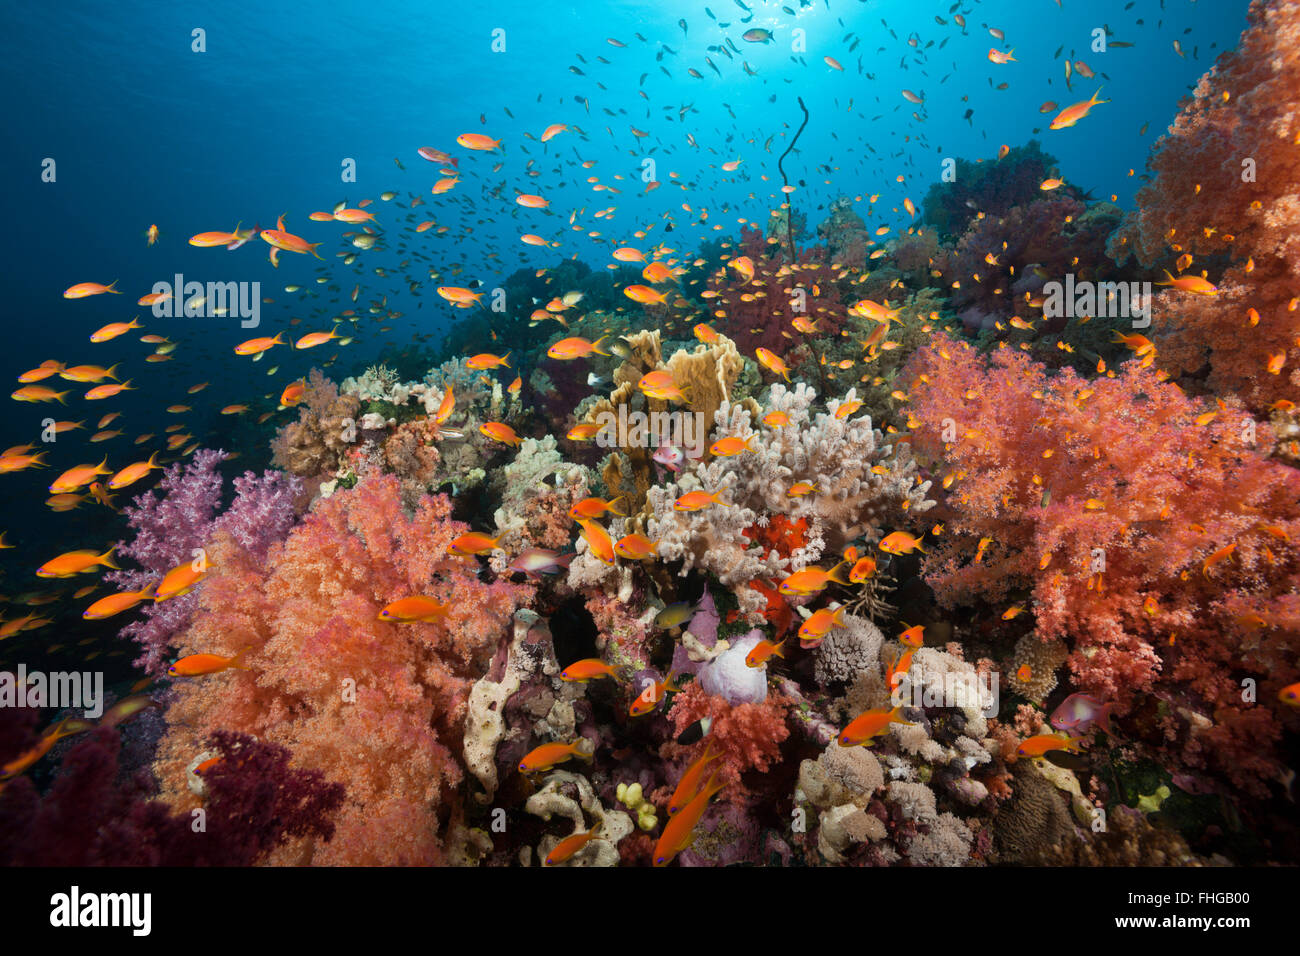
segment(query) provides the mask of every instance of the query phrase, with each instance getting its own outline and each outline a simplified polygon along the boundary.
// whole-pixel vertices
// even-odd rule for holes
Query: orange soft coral
[[[457,754],[469,687],[487,667],[499,635],[516,608],[532,595],[529,586],[481,581],[477,561],[448,555],[449,541],[468,528],[450,519],[450,503],[445,496],[425,497],[413,517],[402,512],[399,479],[378,475],[320,502],[283,544],[272,549],[263,568],[242,560],[242,552],[219,535],[210,548],[211,571],[199,590],[199,608],[189,629],[176,640],[185,653],[245,651],[246,671],[231,671],[178,686],[156,769],[171,802],[190,803],[185,769],[211,731],[228,728],[293,748],[295,765],[317,770],[347,785],[347,802],[338,815],[336,837],[329,844],[296,844],[278,860],[324,864],[428,864],[442,861],[439,830],[462,772]],[[450,605],[440,623],[384,623],[377,616],[386,603],[414,594],[427,594]]]
[[[990,366],[968,346],[940,334],[909,366],[914,414],[920,423],[912,443],[918,455],[951,479],[946,534],[933,545],[926,576],[946,605],[980,599],[1002,610],[1018,588],[1031,587],[1031,605],[1040,636],[1071,641],[1070,666],[1077,686],[1126,710],[1137,709],[1154,690],[1173,705],[1159,721],[1177,742],[1175,757],[1191,767],[1213,766],[1255,793],[1278,768],[1274,745],[1289,714],[1275,702],[1278,688],[1300,677],[1300,629],[1293,590],[1300,568],[1300,472],[1267,458],[1267,427],[1230,406],[1209,409],[1190,398],[1132,360],[1113,377],[1084,380],[1070,369],[1054,376],[1012,349],[998,350]],[[1243,699],[1243,677],[1259,683],[1259,704]],[[989,540],[978,561],[976,541]]]
[[[1235,50],[1221,56],[1214,69],[1204,75],[1168,133],[1157,142],[1151,164],[1156,176],[1137,196],[1139,211],[1111,240],[1110,253],[1121,260],[1133,252],[1144,266],[1170,263],[1181,253],[1193,256],[1187,275],[1208,269],[1220,292],[1213,298],[1172,290],[1154,297],[1153,322],[1161,365],[1182,373],[1195,372],[1208,362],[1210,387],[1236,393],[1256,409],[1283,398],[1295,400],[1300,392],[1300,316],[1293,303],[1300,286],[1300,202],[1294,185],[1300,181],[1300,156],[1293,108],[1300,93],[1300,4],[1294,0],[1255,1],[1249,10],[1249,25]],[[1278,374],[1267,371],[1269,357],[1281,354],[1286,362]],[[1251,308],[1259,315],[1252,325]]]

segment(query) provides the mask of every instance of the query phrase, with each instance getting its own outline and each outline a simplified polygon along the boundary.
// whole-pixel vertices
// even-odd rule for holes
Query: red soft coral
[[[708,746],[721,755],[711,763],[709,772],[725,785],[723,797],[734,802],[745,799],[751,792],[741,781],[741,775],[751,770],[766,772],[779,758],[780,745],[790,734],[785,720],[791,702],[780,694],[770,693],[764,702],[733,705],[720,697],[708,695],[696,682],[691,682],[673,701],[667,716],[674,726],[673,735],[677,736],[687,727],[706,717],[713,719],[706,741],[688,746],[670,742],[661,746],[660,755],[665,759],[698,758]]]

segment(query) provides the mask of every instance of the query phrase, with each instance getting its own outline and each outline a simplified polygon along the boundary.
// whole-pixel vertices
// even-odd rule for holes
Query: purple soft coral
[[[139,496],[125,509],[129,525],[137,533],[131,542],[119,542],[118,553],[140,565],[140,570],[126,569],[109,574],[105,578],[125,590],[141,590],[175,567],[193,558],[193,552],[203,547],[215,532],[224,531],[258,560],[263,559],[272,543],[283,539],[295,522],[294,503],[301,491],[301,479],[276,471],[265,471],[260,477],[249,471],[234,479],[235,498],[227,511],[218,514],[225,485],[217,466],[228,457],[224,451],[204,449],[195,453],[188,465],[173,464],[165,473],[157,488]],[[187,624],[195,607],[195,595],[184,595],[163,603],[143,606],[143,616],[125,627],[120,636],[133,639],[144,648],[137,664],[156,677],[162,675],[171,638]]]

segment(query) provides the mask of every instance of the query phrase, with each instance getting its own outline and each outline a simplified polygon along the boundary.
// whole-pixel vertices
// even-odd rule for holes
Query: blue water
[[[678,229],[651,235],[688,254],[703,240],[736,235],[738,217],[765,222],[780,180],[776,164],[808,105],[811,120],[786,168],[812,225],[836,195],[882,194],[870,224],[907,225],[903,197],[919,203],[947,157],[993,158],[999,146],[1039,138],[1069,182],[1129,208],[1149,149],[1191,86],[1244,26],[1245,0],[1140,2],[1024,0],[978,3],[831,2],[751,3],[752,17],[734,0],[702,2],[643,3],[85,3],[10,5],[0,75],[8,95],[0,161],[6,193],[3,375],[16,376],[46,358],[122,366],[138,390],[108,402],[87,404],[73,385],[68,408],[13,403],[0,423],[0,446],[36,441],[45,416],[88,422],[49,451],[50,469],[0,476],[5,528],[19,547],[4,553],[7,594],[40,584],[22,573],[68,547],[94,547],[121,536],[121,524],[102,508],[52,515],[41,506],[51,476],[107,452],[117,468],[161,445],[169,403],[191,404],[195,438],[263,459],[265,434],[215,414],[227,402],[271,408],[284,385],[336,351],[335,379],[420,335],[434,346],[454,322],[483,322],[478,313],[455,313],[433,293],[437,284],[498,286],[515,269],[546,267],[575,254],[599,271],[613,248],[585,235],[592,228],[619,244],[671,212]],[[267,304],[255,334],[230,319],[155,319],[134,300],[177,272],[201,281],[260,281]],[[403,317],[382,323],[365,316],[364,333],[349,349],[277,350],[255,365],[231,350],[251,335],[327,330],[358,284],[357,309],[382,296]],[[260,240],[234,252],[188,246],[194,233],[272,224],[284,212],[289,230],[321,245],[322,261],[287,253],[273,270]],[[360,253],[354,268],[339,261],[343,224],[309,222],[308,213],[368,198],[390,248]],[[137,334],[92,346],[90,331],[133,316],[181,344],[171,362],[146,366]],[[1039,105],[1083,101],[1100,86],[1111,101],[1074,129],[1050,132]],[[415,154],[424,145],[459,156],[463,182],[446,196],[429,195],[438,169]],[[445,235],[411,233],[406,210],[377,199],[385,189],[427,200],[417,213],[451,227]],[[125,435],[101,446],[84,444],[100,415],[120,408]],[[73,283],[116,281],[125,294],[68,301],[60,293]],[[466,131],[502,139],[500,153],[470,153],[454,143]],[[1091,31],[1105,25],[1134,47],[1093,54]],[[654,158],[663,188],[643,196],[639,179],[643,157]],[[1065,58],[1085,60],[1099,75],[1064,86]],[[550,214],[514,205],[515,190],[547,196]],[[1016,62],[997,67],[985,58],[989,47],[1015,48]],[[555,251],[520,244],[524,231],[563,242]],[[774,31],[771,45],[743,42],[741,33],[759,27]],[[578,127],[543,145],[536,138],[553,122]],[[398,239],[427,256],[399,269]],[[731,58],[706,50],[729,36],[740,50]],[[593,192],[584,180],[593,174],[622,192]],[[806,53],[790,53],[794,28],[806,31]],[[355,159],[357,182],[340,180],[344,158]],[[44,159],[57,162],[57,181],[41,182]],[[143,431],[160,436],[139,449],[126,443]],[[190,49],[195,28],[205,31],[206,53]],[[284,293],[286,283],[315,291],[317,299]],[[923,108],[902,99],[904,87],[924,95]],[[158,245],[145,247],[150,223],[162,230]],[[191,398],[185,387],[203,380],[212,387]],[[505,52],[493,52],[494,29],[504,31]],[[964,32],[953,23],[954,8],[967,18]],[[983,25],[1006,31],[999,44]],[[411,295],[405,275],[424,284]],[[739,158],[735,175],[718,168]],[[574,209],[585,230],[569,228]]]

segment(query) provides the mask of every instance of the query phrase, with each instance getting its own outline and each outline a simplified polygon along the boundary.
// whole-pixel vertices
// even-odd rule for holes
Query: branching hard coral
[[[1291,106],[1300,90],[1300,62],[1295,53],[1300,40],[1300,4],[1286,0],[1267,3],[1255,0],[1248,11],[1249,24],[1235,48],[1221,56],[1213,69],[1203,75],[1172,126],[1155,144],[1150,162],[1155,179],[1137,193],[1137,211],[1111,240],[1110,253],[1122,261],[1132,252],[1145,268],[1179,253],[1193,257],[1186,274],[1195,276],[1208,267],[1219,294],[1208,297],[1170,289],[1154,298],[1153,325],[1161,363],[1181,373],[1195,373],[1209,360],[1208,385],[1219,392],[1234,392],[1256,410],[1282,399],[1296,400],[1300,391],[1300,349],[1295,296],[1300,288],[1300,207],[1295,190],[1300,174]],[[1271,356],[1281,356],[1285,363],[1277,374],[1268,372]]]
[[[682,574],[697,566],[713,572],[723,584],[740,585],[762,578],[778,580],[818,560],[826,552],[837,552],[860,535],[875,541],[882,523],[925,511],[932,503],[925,498],[929,483],[917,483],[916,467],[904,445],[887,445],[868,417],[836,416],[839,406],[856,398],[852,389],[843,401],[831,399],[828,412],[810,413],[816,394],[802,382],[791,391],[779,383],[771,387],[768,410],[788,415],[788,423],[778,427],[763,425],[756,431],[751,408],[723,403],[715,416],[714,441],[733,436],[752,441],[742,454],[693,462],[675,482],[650,489],[647,499],[650,511],[649,534],[659,542],[659,555],[666,560],[683,560]],[[783,555],[743,536],[746,529],[772,521],[779,514],[793,521],[807,519],[806,546]],[[718,494],[722,503],[694,512],[677,511],[673,502],[694,489]],[[786,494],[793,484],[803,481],[814,487],[804,496]],[[754,613],[763,602],[756,594],[743,610]]]
[[[194,559],[217,531],[231,535],[233,545],[247,552],[248,560],[262,561],[272,543],[282,540],[295,520],[295,504],[303,489],[299,478],[268,470],[259,477],[248,471],[233,480],[235,496],[229,507],[218,513],[223,501],[224,483],[217,466],[228,457],[224,451],[201,449],[184,465],[176,463],[168,467],[158,485],[124,508],[128,526],[136,532],[132,541],[118,542],[118,555],[141,566],[109,572],[104,578],[124,591],[138,591],[161,580],[167,572]],[[192,593],[140,607],[140,618],[128,624],[120,633],[142,645],[142,655],[136,662],[154,677],[165,673],[173,637],[187,625],[198,601]]]
[[[444,496],[426,497],[412,517],[402,512],[400,483],[394,476],[374,476],[323,500],[264,561],[253,562],[224,535],[216,535],[210,548],[212,569],[198,589],[198,610],[179,642],[186,652],[243,653],[247,671],[231,671],[177,686],[156,768],[168,800],[183,807],[190,803],[185,769],[210,730],[232,729],[292,747],[295,765],[318,770],[348,786],[348,799],[337,819],[338,832],[331,843],[294,846],[293,860],[316,863],[427,863],[441,860],[439,810],[445,810],[462,772],[453,748],[459,748],[470,685],[484,671],[511,614],[533,591],[527,586],[481,580],[477,560],[450,556],[448,546],[467,526],[449,519],[450,503]],[[448,606],[439,622],[389,623],[378,619],[380,610],[394,600],[423,593]]]
[[[946,607],[979,599],[1000,608],[1014,589],[1027,588],[1040,637],[1068,641],[1074,684],[1126,713],[1143,696],[1158,691],[1169,706],[1147,743],[1187,768],[1213,767],[1243,789],[1260,795],[1279,768],[1274,750],[1280,729],[1276,691],[1299,677],[1300,629],[1291,592],[1300,566],[1300,473],[1267,457],[1267,428],[1227,405],[1212,414],[1136,361],[1127,362],[1115,376],[1086,381],[1069,369],[1054,375],[1010,349],[997,350],[990,364],[943,334],[909,366],[917,428],[912,444],[950,483],[945,532],[926,563],[927,578]],[[1259,704],[1241,691],[1244,675],[1259,681]],[[978,561],[975,541],[989,539]]]

